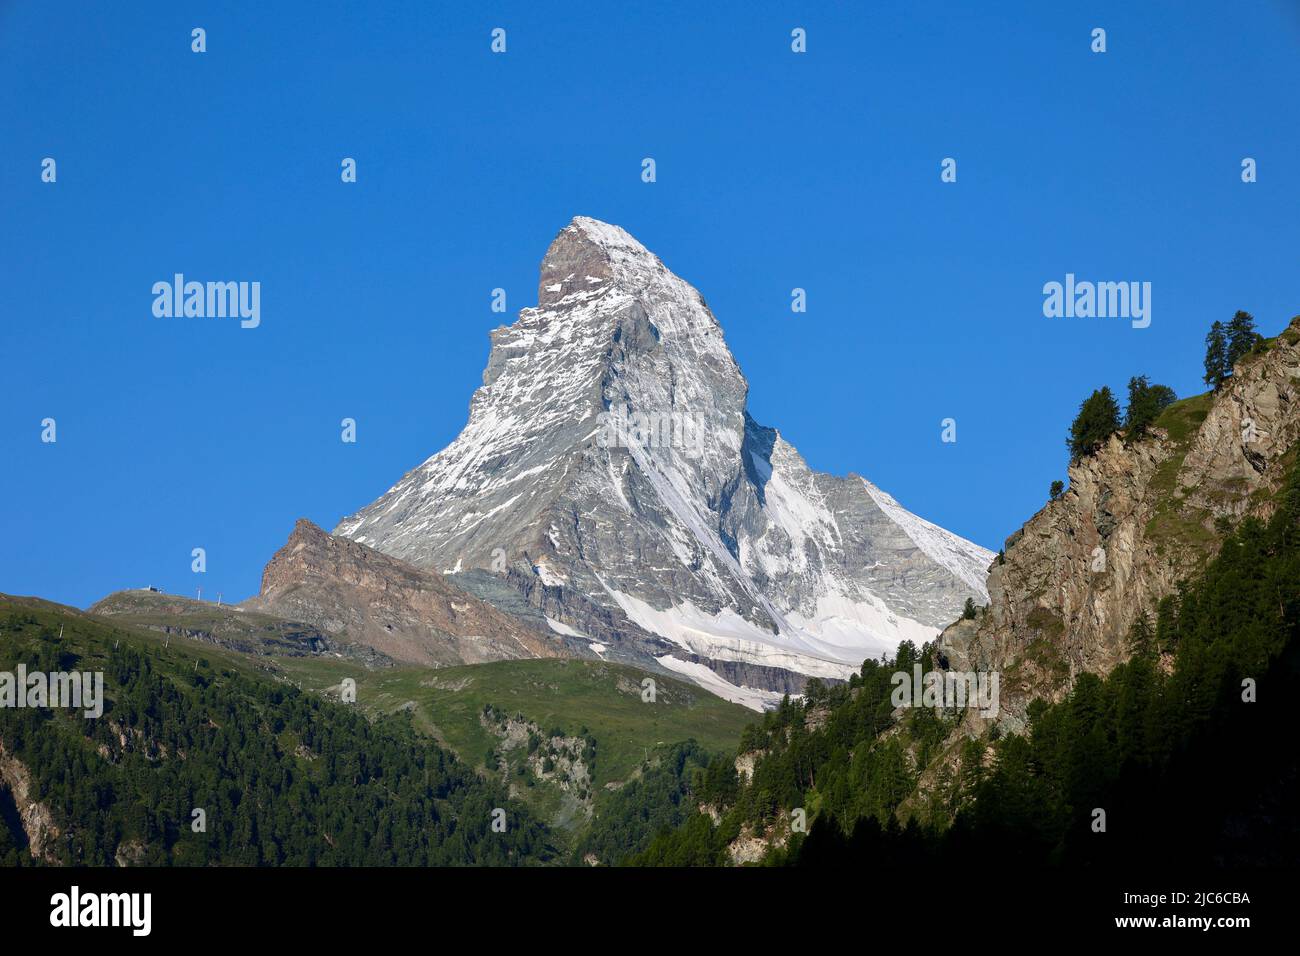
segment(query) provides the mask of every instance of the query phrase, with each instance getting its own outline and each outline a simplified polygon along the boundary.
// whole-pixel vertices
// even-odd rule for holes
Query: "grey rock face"
[[[456,573],[482,568],[527,591],[529,578],[541,585],[527,602],[554,622],[610,648],[620,643],[727,695],[758,705],[806,674],[837,680],[904,639],[927,640],[958,614],[967,596],[985,602],[984,578],[993,554],[912,515],[865,479],[816,474],[778,433],[754,422],[745,410],[748,384],[724,342],[722,330],[698,292],[620,228],[579,216],[555,238],[542,263],[537,307],[523,310],[514,324],[493,331],[490,358],[464,430],[452,444],[409,473],[377,501],[340,523],[334,532],[424,568]],[[758,681],[770,693],[743,693],[724,680],[718,670]]]

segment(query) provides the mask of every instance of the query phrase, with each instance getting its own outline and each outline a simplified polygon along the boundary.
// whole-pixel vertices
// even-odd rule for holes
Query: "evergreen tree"
[[[815,677],[810,677],[805,684],[803,692],[804,701],[806,706],[814,705],[826,698],[827,692],[825,684],[819,679]]]
[[[968,620],[973,620],[976,616],[976,605],[971,597],[967,597],[963,610],[962,618]]]
[[[1120,428],[1120,410],[1108,385],[1094,392],[1081,404],[1079,413],[1072,424],[1067,442],[1070,449],[1071,460],[1075,461],[1090,453]]]
[[[1156,656],[1156,650],[1155,629],[1148,614],[1143,610],[1134,621],[1129,630],[1128,641],[1130,652],[1136,657],[1151,658]]]
[[[1247,312],[1238,310],[1227,326],[1227,337],[1226,360],[1229,373],[1237,362],[1248,354],[1261,338],[1255,329],[1253,317]]]
[[[1171,594],[1161,599],[1157,606],[1157,612],[1155,636],[1155,645],[1158,652],[1166,652],[1173,648],[1178,642],[1177,628],[1178,610],[1178,596]]]
[[[1055,501],[1059,499],[1063,493],[1064,485],[1061,480],[1054,480],[1051,484],[1049,490],[1049,496],[1050,500]]]
[[[1151,385],[1145,375],[1131,378],[1128,385],[1128,404],[1126,409],[1125,424],[1130,438],[1134,439],[1142,437],[1164,409],[1175,401],[1176,395],[1172,389],[1164,385]]]
[[[1216,319],[1206,337],[1206,352],[1204,362],[1205,375],[1204,382],[1216,390],[1230,374],[1232,366],[1228,359],[1228,340],[1223,324]]]

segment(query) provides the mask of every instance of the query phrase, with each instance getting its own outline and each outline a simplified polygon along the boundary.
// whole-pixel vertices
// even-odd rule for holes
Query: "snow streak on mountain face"
[[[543,261],[537,308],[524,309],[513,326],[496,329],[482,387],[472,397],[469,422],[459,437],[334,531],[416,565],[453,572],[514,566],[535,577],[568,625],[580,632],[595,618],[658,642],[657,661],[716,690],[721,674],[774,694],[795,674],[841,678],[906,639],[925,641],[957,616],[968,595],[983,604],[990,552],[918,518],[864,479],[816,474],[775,430],[756,424],[745,411],[748,385],[724,342],[722,330],[700,295],[621,228],[579,216],[555,238]]]

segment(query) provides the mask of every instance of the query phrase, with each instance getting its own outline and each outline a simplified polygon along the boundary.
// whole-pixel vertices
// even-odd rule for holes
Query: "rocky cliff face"
[[[903,639],[928,640],[955,616],[968,596],[981,601],[991,553],[910,514],[888,495],[858,476],[836,477],[813,472],[778,432],[752,421],[746,410],[748,385],[725,343],[721,328],[699,293],[623,230],[582,216],[560,232],[543,258],[537,308],[524,309],[515,323],[492,332],[492,351],[465,428],[453,443],[401,479],[388,493],[338,525],[336,533],[423,568],[456,573],[479,569],[501,576],[560,625],[613,649],[629,640],[664,666],[724,691],[740,679],[772,699],[808,675],[839,679]]]
[[[286,545],[271,560],[264,571],[260,595],[242,603],[245,608],[307,623],[346,643],[368,647],[398,662],[438,666],[524,658],[568,656],[570,640],[559,634],[544,635],[444,580],[440,573],[424,571],[353,541],[332,536],[305,519],[299,519]]]
[[[55,824],[48,806],[37,799],[30,770],[18,759],[7,752],[0,741],[0,788],[7,790],[13,802],[31,857],[48,864],[58,864],[58,859],[54,847],[61,835],[61,830]],[[0,826],[6,825],[1,820]]]
[[[1157,602],[1217,550],[1226,529],[1249,513],[1267,517],[1300,435],[1300,322],[1299,318],[1261,353],[1245,358],[1217,394],[1188,399],[1166,410],[1152,436],[1129,445],[1115,435],[1095,454],[1070,467],[1070,487],[1060,500],[1049,503],[1006,542],[1005,561],[993,565],[987,582],[991,602],[984,616],[947,627],[937,645],[943,664],[956,671],[998,671],[1002,674],[1000,725],[1012,731],[1024,726],[1026,704],[1035,697],[1059,700],[1082,670],[1103,675],[1128,657],[1127,633],[1137,615],[1146,611],[1154,620]]]

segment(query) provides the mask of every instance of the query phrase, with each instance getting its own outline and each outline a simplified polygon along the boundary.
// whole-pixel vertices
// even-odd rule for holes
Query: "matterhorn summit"
[[[542,260],[537,307],[524,309],[515,324],[492,331],[490,355],[465,428],[451,444],[411,471],[380,498],[340,523],[334,532],[422,568],[437,570],[503,610],[524,606],[571,646],[588,646],[592,655],[675,671],[730,699],[759,707],[800,688],[808,675],[840,680],[904,640],[926,641],[958,616],[967,597],[986,604],[985,576],[993,553],[909,513],[895,499],[859,476],[837,477],[814,472],[776,430],[756,423],[746,412],[747,384],[702,296],[620,227],[579,216],[558,234]]]

